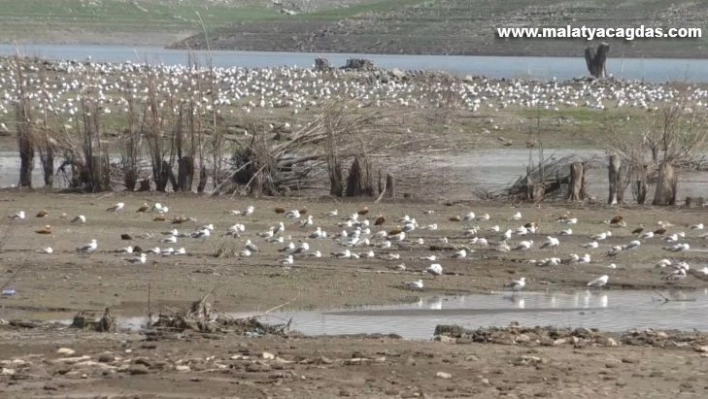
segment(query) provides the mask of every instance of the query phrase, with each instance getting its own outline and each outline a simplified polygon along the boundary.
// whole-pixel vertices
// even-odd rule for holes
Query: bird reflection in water
[[[503,299],[507,300],[516,306],[513,307],[520,309],[524,309],[525,307],[525,299],[517,294],[515,294],[511,295],[503,296]]]
[[[443,301],[441,297],[434,297],[432,298],[427,300],[425,304],[425,307],[431,310],[441,310],[442,308],[442,303]]]

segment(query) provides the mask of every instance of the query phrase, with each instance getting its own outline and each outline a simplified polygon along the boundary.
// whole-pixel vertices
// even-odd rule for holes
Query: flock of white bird
[[[254,215],[255,207],[249,206],[242,210],[230,210],[229,216],[242,220],[225,228],[222,233],[215,232],[214,223],[203,225],[190,232],[181,232],[176,228],[156,234],[145,233],[136,237],[147,240],[153,239],[160,244],[153,248],[142,248],[135,246],[114,249],[109,252],[136,255],[124,260],[131,263],[147,264],[149,255],[178,256],[188,254],[185,248],[161,247],[162,244],[174,245],[185,239],[197,243],[203,243],[214,235],[241,239],[243,246],[237,256],[244,258],[260,253],[259,245],[275,245],[283,256],[276,263],[289,269],[298,263],[297,259],[310,257],[322,258],[325,245],[321,245],[321,250],[313,248],[328,239],[340,248],[329,253],[333,259],[379,259],[398,262],[391,269],[429,275],[434,279],[445,274],[443,264],[447,262],[469,262],[472,254],[477,251],[473,247],[504,253],[523,252],[532,250],[557,252],[561,246],[561,237],[573,236],[572,228],[579,220],[566,213],[557,219],[557,234],[547,235],[539,246],[530,238],[542,234],[538,222],[524,222],[520,211],[500,221],[509,227],[503,230],[488,214],[476,215],[473,211],[461,216],[450,217],[449,221],[461,226],[460,235],[467,244],[451,246],[439,253],[413,257],[414,260],[430,262],[427,268],[416,270],[408,269],[399,250],[428,248],[423,237],[415,237],[417,232],[438,230],[438,223],[423,225],[407,214],[395,220],[395,227],[384,228],[387,221],[383,214],[370,219],[368,206],[342,218],[337,209],[322,213],[318,218],[325,219],[325,223],[316,223],[315,216],[306,208],[289,210],[279,207],[274,212],[284,219],[262,232],[248,233],[246,223]],[[620,214],[601,223],[610,230],[588,236],[593,241],[567,244],[592,251],[597,250],[612,259],[625,253],[639,250],[645,242],[664,240],[663,250],[672,253],[689,251],[691,246],[681,239],[708,239],[708,233],[699,233],[705,228],[702,223],[687,226],[692,235],[679,230],[670,234],[671,223],[661,221],[656,229],[651,231],[641,226],[630,233],[636,238],[619,245],[599,244],[613,237],[614,232],[628,227]],[[580,255],[572,252],[567,258],[553,257],[526,260],[540,267],[568,264],[593,264],[591,253]],[[685,279],[691,267],[684,261],[666,258],[656,262],[657,267],[674,269],[664,279],[674,281]],[[168,221],[169,207],[159,203],[150,204],[144,203],[134,212],[155,214],[155,220]],[[95,238],[77,247],[76,252],[82,256],[96,253],[100,246]],[[504,286],[515,293],[526,288],[526,278],[522,277],[508,283]],[[604,274],[588,282],[587,287],[601,288],[608,284],[609,276]],[[403,286],[408,289],[424,290],[424,279],[403,282]],[[105,209],[110,213],[126,212],[126,204],[121,202]],[[27,218],[26,211],[20,211],[7,217],[19,222]],[[443,236],[431,239],[435,245],[448,245],[450,240]],[[76,215],[70,223],[87,224],[85,215]],[[52,234],[51,226],[47,225],[44,229],[34,231],[39,234]],[[48,254],[55,252],[50,246],[39,251]],[[194,218],[186,219],[180,217],[173,220],[197,222]],[[48,214],[41,210],[35,217],[42,218]],[[698,271],[708,276],[708,266]],[[428,217],[436,212],[427,209],[424,213]],[[122,239],[135,239],[127,234],[123,234]],[[335,228],[336,232],[327,232],[325,228]],[[617,268],[613,262],[608,268]],[[69,219],[65,213],[60,218]]]
[[[35,107],[52,114],[66,117],[68,128],[79,111],[82,99],[92,98],[100,102],[104,113],[127,112],[130,101],[147,101],[149,83],[153,77],[161,109],[172,104],[176,113],[180,103],[171,99],[193,100],[201,106],[201,112],[250,112],[254,109],[288,108],[297,113],[298,109],[321,106],[333,100],[353,101],[357,107],[395,106],[421,108],[458,106],[473,111],[481,109],[499,110],[511,106],[541,108],[552,110],[568,107],[603,109],[608,106],[657,109],[666,103],[673,103],[680,96],[699,108],[708,105],[708,90],[701,87],[691,87],[681,92],[669,86],[634,82],[610,82],[600,86],[585,82],[530,81],[474,79],[457,80],[439,79],[427,74],[410,74],[411,79],[381,81],[368,72],[350,72],[339,70],[323,72],[308,68],[289,67],[250,69],[237,67],[209,69],[176,65],[142,65],[129,62],[119,64],[67,61],[51,61],[46,68],[49,72],[40,77],[39,64],[29,65],[26,74],[28,78],[27,93]],[[21,89],[13,63],[0,64],[0,114],[12,114]],[[202,78],[212,72],[216,82],[213,91],[206,89]]]

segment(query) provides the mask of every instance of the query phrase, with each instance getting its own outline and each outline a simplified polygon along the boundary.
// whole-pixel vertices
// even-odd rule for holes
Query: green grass
[[[347,18],[352,18],[358,15],[368,13],[385,13],[419,5],[429,1],[427,0],[380,0],[374,2],[354,5],[347,7],[343,7],[324,10],[311,13],[297,15],[297,19],[303,21],[335,21]]]
[[[4,0],[2,4],[2,11],[0,15],[0,31],[27,31],[38,28],[43,29],[89,30],[99,32],[163,32],[196,31],[201,29],[199,14],[207,27],[226,26],[246,21],[257,21],[284,17],[276,9],[256,6],[238,7],[219,5],[206,6],[197,1],[174,4],[142,0],[127,2],[115,0],[104,0],[91,5],[74,0]]]

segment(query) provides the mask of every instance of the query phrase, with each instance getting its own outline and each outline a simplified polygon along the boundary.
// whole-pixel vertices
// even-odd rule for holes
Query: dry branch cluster
[[[271,334],[274,335],[280,335],[284,334],[289,330],[290,322],[278,325],[270,325],[261,323],[256,317],[252,317],[236,319],[214,312],[211,304],[208,300],[209,294],[192,303],[188,309],[175,310],[165,309],[160,313],[156,322],[148,327],[156,329],[181,332],[186,330],[205,333],[220,332],[225,332],[241,334],[247,333],[261,335]]]

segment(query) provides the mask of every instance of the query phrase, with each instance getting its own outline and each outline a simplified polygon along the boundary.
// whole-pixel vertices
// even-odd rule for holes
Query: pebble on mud
[[[75,354],[76,352],[76,351],[70,348],[62,347],[63,348],[59,348],[56,353],[59,355],[66,356],[71,356]]]
[[[437,372],[436,377],[444,379],[448,379],[452,378],[452,375],[448,373],[442,372]]]

